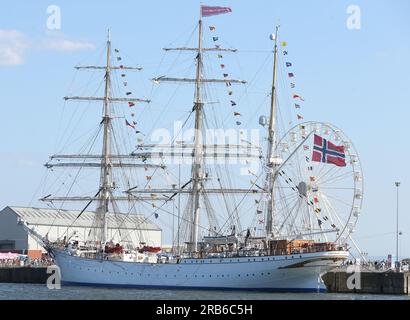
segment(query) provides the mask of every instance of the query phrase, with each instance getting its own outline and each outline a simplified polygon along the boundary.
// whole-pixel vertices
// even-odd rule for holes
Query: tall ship
[[[140,122],[133,120],[135,104],[143,111],[143,104],[151,103],[150,99],[136,98],[128,90],[123,98],[112,94],[120,82],[127,87],[126,73],[142,69],[123,65],[119,49],[113,49],[109,33],[106,43],[104,66],[77,66],[77,70],[87,70],[101,74],[103,95],[99,96],[68,96],[65,101],[86,101],[95,114],[95,104],[102,103],[102,111],[96,131],[78,153],[55,153],[45,167],[53,171],[64,170],[70,179],[58,179],[64,186],[40,199],[59,210],[69,203],[78,208],[78,216],[73,218],[73,226],[54,240],[27,225],[29,232],[51,255],[60,269],[62,283],[74,285],[164,288],[183,289],[223,289],[289,291],[324,291],[321,275],[345,262],[348,258],[355,224],[360,214],[363,188],[359,158],[352,143],[341,130],[328,123],[299,121],[301,116],[297,114],[298,122],[280,127],[280,109],[278,105],[278,73],[289,74],[280,64],[285,57],[279,36],[279,26],[271,37],[273,44],[273,78],[269,86],[268,103],[262,105],[267,116],[260,116],[258,125],[264,136],[254,142],[246,133],[245,121],[232,88],[247,85],[246,81],[234,79],[226,72],[224,57],[238,50],[219,46],[214,26],[205,24],[205,17],[231,12],[230,8],[201,6],[200,19],[195,29],[198,33],[197,46],[189,47],[165,48],[165,53],[194,54],[194,77],[178,78],[162,75],[151,80],[157,88],[164,82],[172,82],[187,88],[191,83],[194,88],[193,104],[183,110],[184,117],[179,130],[191,129],[191,139],[179,134],[161,143],[149,143],[139,128]],[[149,220],[160,222],[162,218],[166,227],[161,238],[173,243],[168,248],[159,239],[152,239],[139,227]],[[91,232],[82,236],[73,231],[77,219],[85,212],[93,211]],[[232,118],[234,140],[226,134],[217,143],[209,137],[210,133],[229,127],[223,119],[229,113]],[[222,77],[212,77],[206,61],[208,57],[217,61]],[[121,227],[129,217],[138,214],[134,230],[125,232]],[[227,89],[224,100],[213,100],[214,87]],[[90,170],[97,174],[91,184],[81,187],[84,180],[81,175],[90,176]],[[131,132],[131,146],[121,147],[127,135],[123,131]],[[206,31],[211,34],[212,46],[206,46],[204,35]],[[72,194],[76,186],[83,192],[78,195]],[[291,99],[303,98],[294,93]],[[165,108],[172,108],[172,102]],[[63,195],[57,195],[59,189]]]

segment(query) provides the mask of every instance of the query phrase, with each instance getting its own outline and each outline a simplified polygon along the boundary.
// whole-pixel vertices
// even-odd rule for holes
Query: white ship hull
[[[317,292],[326,290],[320,276],[339,265],[349,256],[347,251],[335,251],[276,256],[242,257],[203,259],[184,259],[177,263],[144,263],[89,259],[70,255],[63,251],[53,250],[55,260],[61,271],[62,283],[66,284],[96,286],[143,287],[178,289],[225,289],[252,290]]]

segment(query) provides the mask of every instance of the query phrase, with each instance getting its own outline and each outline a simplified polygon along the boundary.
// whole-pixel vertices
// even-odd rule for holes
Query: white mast
[[[145,102],[149,104],[150,100],[145,99],[122,97],[111,97],[111,70],[121,70],[140,71],[142,67],[111,66],[111,46],[110,31],[108,30],[106,50],[106,62],[105,66],[76,66],[75,69],[84,69],[105,70],[104,80],[105,84],[104,91],[104,96],[78,96],[64,97],[65,100],[94,101],[103,101],[103,115],[101,123],[103,127],[103,144],[101,154],[94,155],[84,154],[58,154],[50,157],[50,161],[44,165],[48,168],[69,167],[96,168],[100,168],[100,179],[98,192],[93,196],[69,196],[61,197],[48,195],[39,200],[50,202],[78,202],[88,202],[85,209],[94,201],[98,202],[95,220],[95,240],[100,242],[99,246],[103,247],[108,240],[107,229],[107,214],[109,210],[109,203],[112,201],[130,201],[130,196],[113,196],[113,188],[112,169],[115,168],[163,167],[159,165],[134,163],[139,160],[136,156],[128,155],[113,155],[111,148],[112,125],[111,108],[111,103],[132,102]],[[132,197],[132,200],[159,200],[143,196],[141,197]],[[79,162],[64,162],[64,160],[79,160]]]
[[[198,53],[196,58],[197,60],[195,84],[195,106],[194,104],[195,112],[194,157],[192,167],[192,184],[193,206],[193,225],[191,231],[191,235],[190,242],[192,246],[192,251],[194,252],[198,251],[198,229],[200,213],[200,196],[203,172],[202,171],[202,163],[203,143],[202,139],[203,117],[202,109],[203,107],[201,90],[202,70],[202,16],[200,13],[199,26]]]
[[[277,46],[279,25],[276,28],[274,39],[274,52],[273,75],[271,91],[271,103],[269,123],[268,140],[268,146],[266,163],[269,169],[268,173],[266,178],[270,197],[269,196],[268,204],[266,220],[266,236],[268,237],[272,236],[274,221],[275,202],[274,196],[275,168],[277,164],[275,156],[276,140],[276,86],[276,76],[277,54]]]
[[[111,79],[110,58],[111,45],[110,36],[110,30],[108,30],[107,45],[105,78],[104,101],[104,113],[102,121],[103,123],[103,144],[101,165],[100,186],[100,198],[98,206],[98,212],[101,216],[102,227],[101,242],[101,246],[103,246],[107,240],[107,224],[106,215],[109,210],[109,205],[112,188],[112,184],[110,152],[111,117],[110,104],[110,83]]]
[[[202,83],[219,83],[223,84],[230,83],[239,83],[243,84],[247,81],[226,78],[222,79],[209,79],[203,78],[203,52],[215,51],[228,52],[236,52],[236,49],[226,49],[218,47],[210,48],[203,48],[202,39],[203,28],[202,15],[200,12],[198,42],[198,48],[183,47],[175,48],[164,48],[165,52],[173,50],[180,51],[193,51],[197,53],[196,60],[196,74],[195,79],[187,78],[176,78],[163,76],[152,79],[158,83],[162,81],[173,82],[180,82],[195,83],[195,99],[194,103],[195,119],[194,145],[193,148],[193,161],[191,171],[192,188],[186,191],[192,195],[192,227],[189,236],[190,252],[198,252],[198,234],[200,215],[200,204],[201,194],[207,192],[203,187],[204,172],[203,171],[204,158],[203,129],[203,108],[204,104],[202,100]],[[182,190],[177,191],[183,193]],[[170,191],[175,193],[175,190]]]

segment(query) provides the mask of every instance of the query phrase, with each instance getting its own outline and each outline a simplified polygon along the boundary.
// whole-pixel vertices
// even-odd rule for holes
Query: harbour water
[[[402,295],[370,295],[348,294],[318,293],[274,293],[258,292],[236,291],[211,291],[189,290],[170,290],[148,289],[120,289],[70,286],[64,286],[60,289],[49,290],[45,284],[24,284],[0,283],[0,300],[124,300],[185,300],[189,299],[200,300],[371,300],[375,299],[380,300],[406,300],[410,301],[410,296]]]

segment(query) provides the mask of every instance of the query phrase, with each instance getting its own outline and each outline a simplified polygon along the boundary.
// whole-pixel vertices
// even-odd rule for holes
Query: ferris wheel
[[[276,151],[276,156],[282,159],[282,164],[278,166],[275,182],[275,206],[274,223],[277,235],[287,237],[346,243],[353,232],[361,212],[363,193],[363,184],[362,171],[358,154],[349,138],[339,129],[329,123],[313,122],[304,122],[290,129],[277,144]]]

